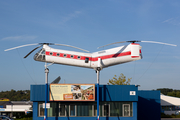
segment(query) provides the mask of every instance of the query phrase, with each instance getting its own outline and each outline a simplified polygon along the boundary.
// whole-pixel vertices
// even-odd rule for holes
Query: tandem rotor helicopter
[[[136,42],[144,42],[161,44],[173,46],[175,46],[177,45],[165,43],[152,41],[141,41],[133,40],[131,41],[127,41],[117,42],[106,45],[99,47],[97,48],[99,48],[115,44],[123,43],[128,42],[131,44],[127,45],[121,46],[110,49],[105,50],[92,53],[88,53],[89,51],[76,47],[68,45],[63,44],[49,43],[42,43],[28,44],[15,47],[8,49],[4,50],[7,51],[23,47],[35,45],[41,45],[35,48],[27,54],[24,58],[28,57],[29,55],[37,49],[41,47],[42,47],[42,49],[34,55],[34,60],[49,63],[60,64],[74,66],[89,68],[91,68],[95,70],[101,70],[104,68],[115,65],[138,60],[142,59],[141,46]],[[51,45],[65,46],[75,48],[81,50],[86,52],[80,52],[70,51],[66,50],[56,49],[49,47]]]

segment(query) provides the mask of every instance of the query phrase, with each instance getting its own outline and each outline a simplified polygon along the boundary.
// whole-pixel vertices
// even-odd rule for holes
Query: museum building
[[[138,86],[132,85],[99,85],[99,110],[100,120],[160,120],[161,118],[160,91],[139,91]],[[97,120],[97,92],[96,85],[88,86],[88,84],[59,84],[48,84],[48,97],[47,112],[48,120],[85,120],[83,119],[90,120]],[[31,93],[30,100],[33,101],[33,120],[44,120],[44,112],[45,90],[45,85],[31,85]],[[77,92],[74,92],[75,87]],[[82,89],[78,91],[77,89]]]

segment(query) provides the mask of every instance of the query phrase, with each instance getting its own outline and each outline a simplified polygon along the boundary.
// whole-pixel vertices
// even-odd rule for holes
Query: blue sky
[[[0,91],[13,90],[25,90],[30,89],[31,84],[45,84],[44,63],[32,60],[35,52],[26,59],[22,58],[36,46],[30,46],[6,52],[3,50],[13,47],[26,44],[46,42],[73,45],[93,52],[98,51],[97,47],[111,43],[128,40],[133,40],[156,41],[170,43],[178,45],[177,47],[168,46],[156,44],[140,43],[142,49],[143,59],[137,61],[114,66],[103,69],[100,74],[100,84],[107,84],[108,80],[112,78],[115,74],[118,76],[122,73],[128,78],[132,77],[131,84],[138,84],[142,86],[138,89],[149,90],[160,88],[168,88],[179,89],[180,81],[180,31],[180,1],[178,0],[126,0],[101,0],[97,1],[89,0],[53,0],[55,1],[39,0],[34,1],[20,0],[16,1],[12,0],[0,0],[0,50],[1,60],[0,64],[1,68],[0,77]],[[91,69],[53,64],[55,65],[49,66],[50,71],[49,76],[49,83],[59,76],[62,78],[60,83],[96,83],[96,75],[95,71]],[[71,48],[56,46],[50,46],[55,48],[79,51]],[[123,45],[125,44],[117,44],[100,49],[107,49]]]

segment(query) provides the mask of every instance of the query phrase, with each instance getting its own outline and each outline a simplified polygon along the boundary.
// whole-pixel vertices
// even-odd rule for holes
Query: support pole
[[[96,71],[97,73],[97,120],[99,120],[99,77],[100,71],[102,68],[102,66],[101,61],[102,63],[101,58],[98,58],[98,66]]]
[[[44,116],[44,120],[48,120],[47,115],[47,110],[46,106],[48,99],[48,76],[49,70],[46,66],[45,71],[45,78],[46,76],[45,80],[46,78],[45,83],[46,83],[45,86],[45,109]]]
[[[100,70],[97,70],[97,120],[99,120],[99,78]]]

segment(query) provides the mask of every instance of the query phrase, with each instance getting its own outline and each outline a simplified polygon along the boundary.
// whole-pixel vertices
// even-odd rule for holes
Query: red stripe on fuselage
[[[107,59],[119,57],[124,56],[131,55],[131,52],[130,51],[126,52],[120,53],[108,55],[101,56],[95,57],[80,56],[79,60],[80,59],[81,60],[85,60],[85,58],[89,58],[89,61],[98,61],[98,58],[101,58],[102,60]],[[46,55],[53,56],[61,57],[65,58],[78,59],[78,55],[73,55],[73,57],[71,57],[71,54],[66,54],[62,53],[52,52],[46,51]],[[138,57],[140,56],[131,56],[133,58]],[[56,55],[59,54],[59,56]],[[141,54],[141,49],[140,52]],[[66,55],[65,57],[63,56]],[[53,54],[50,54],[51,53]]]

